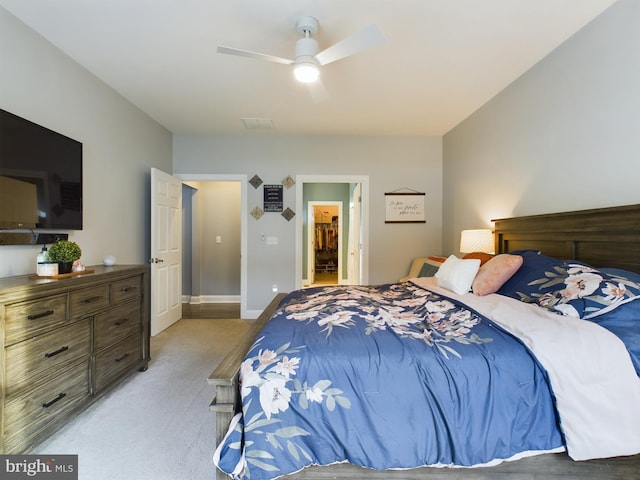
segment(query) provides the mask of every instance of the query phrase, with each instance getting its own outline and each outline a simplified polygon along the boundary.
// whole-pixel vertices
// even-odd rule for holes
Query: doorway
[[[195,297],[196,302],[206,303],[213,302],[234,303],[240,301],[240,318],[248,318],[247,305],[247,267],[246,263],[247,253],[247,210],[246,175],[186,174],[175,175],[196,190],[192,194],[190,218],[192,219],[190,228],[185,221],[185,237],[189,237],[191,245],[191,256],[184,260],[185,273],[189,272],[191,276],[191,296]],[[237,225],[229,227],[238,230],[239,241],[232,240],[231,234],[216,228],[208,230],[201,217],[211,217],[202,211],[201,202],[195,201],[195,197],[199,195],[215,198],[216,193],[204,188],[198,193],[198,184],[202,186],[233,184],[234,203],[238,203],[238,209],[231,211],[229,207],[230,194],[228,190],[220,191],[224,198],[212,201],[217,205],[225,205],[224,209],[217,208],[216,215],[226,215],[225,223],[232,220],[239,221]],[[206,295],[207,291],[217,287],[207,284],[208,280],[203,280],[203,265],[213,260],[207,258],[207,252],[228,249],[231,241],[237,249],[227,255],[218,255],[218,260],[223,259],[223,263],[217,263],[217,280],[213,276],[211,281],[218,281],[226,275],[239,276],[239,292],[224,292],[220,295]]]
[[[308,286],[331,285],[336,285],[340,283],[342,268],[342,223],[343,218],[342,214],[343,202],[339,201],[332,202],[326,201],[308,201],[307,206],[308,219],[307,224],[307,237],[308,241],[307,252],[307,282]]]
[[[343,201],[342,216],[341,245],[343,249],[340,256],[341,267],[338,272],[338,284],[368,284],[369,193],[369,177],[357,175],[297,175],[296,180],[296,210],[301,213],[296,216],[295,246],[296,250],[295,261],[296,289],[310,284],[308,272],[308,234],[307,226],[308,218],[307,201],[315,201],[322,205],[335,201]],[[310,198],[309,192],[319,188],[323,192],[321,197]],[[332,190],[345,191],[344,196],[335,196],[331,193],[326,192]]]

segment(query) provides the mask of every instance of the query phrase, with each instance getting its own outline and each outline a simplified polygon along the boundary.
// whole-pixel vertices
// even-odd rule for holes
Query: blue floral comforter
[[[346,462],[376,469],[410,468],[427,465],[444,466],[471,466],[493,463],[533,452],[563,449],[563,443],[546,374],[526,347],[500,327],[451,299],[408,282],[377,286],[324,287],[301,290],[289,294],[254,343],[241,366],[242,413],[237,414],[224,441],[219,445],[213,460],[221,470],[239,479],[269,479],[301,470],[307,466]]]

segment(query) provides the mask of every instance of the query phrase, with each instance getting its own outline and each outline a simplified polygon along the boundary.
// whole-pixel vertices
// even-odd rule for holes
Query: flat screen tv
[[[81,230],[83,226],[82,143],[6,111],[0,109],[0,228],[7,229],[29,228]]]

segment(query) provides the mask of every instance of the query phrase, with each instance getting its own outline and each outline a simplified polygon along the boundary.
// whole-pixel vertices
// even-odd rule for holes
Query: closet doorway
[[[342,202],[342,208],[339,216],[340,230],[338,239],[343,251],[339,252],[338,284],[363,285],[368,284],[369,214],[369,177],[362,175],[296,175],[296,209],[299,213],[295,218],[296,224],[295,243],[296,247],[295,262],[295,289],[310,286],[309,265],[315,265],[315,259],[310,261],[309,248],[310,238],[308,223],[309,218],[308,203],[313,201],[320,205],[329,205],[333,202]]]
[[[307,235],[309,243],[307,249],[308,254],[307,263],[307,277],[310,286],[329,285],[336,285],[340,283],[338,272],[342,272],[342,209],[344,204],[340,201],[308,201],[307,206],[308,220],[307,225],[308,230]]]

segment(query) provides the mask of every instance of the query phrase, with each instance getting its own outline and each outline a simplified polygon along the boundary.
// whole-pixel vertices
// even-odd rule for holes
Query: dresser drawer
[[[116,305],[134,298],[140,298],[142,294],[142,276],[136,276],[123,280],[114,282],[112,285],[113,304]]]
[[[27,454],[42,448],[38,446],[55,432],[66,425],[81,411],[100,399],[121,381],[147,367],[149,360],[149,337],[150,309],[148,292],[150,265],[119,265],[112,267],[96,265],[83,275],[44,280],[25,275],[0,280],[0,454]]]
[[[84,320],[11,346],[5,349],[6,377],[5,395],[9,397],[24,388],[26,384],[36,382],[39,375],[45,375],[49,378],[57,376],[59,370],[72,363],[85,357],[87,361],[90,353],[90,325],[88,321]]]
[[[110,285],[99,285],[99,286],[73,291],[69,295],[70,313],[73,320],[96,312],[110,305]]]
[[[5,311],[5,345],[9,345],[34,336],[53,327],[64,324],[67,320],[67,295],[63,294],[12,304],[7,304]]]
[[[97,392],[113,380],[123,375],[142,363],[142,342],[140,336],[135,336],[124,340],[119,343],[112,346],[95,355],[95,372],[94,385]]]
[[[46,382],[40,384],[28,392],[5,403],[5,420],[4,424],[5,446],[5,452],[21,453],[23,444],[27,442],[41,430],[55,423],[62,424],[66,423],[65,415],[82,404],[84,400],[88,400],[88,362],[80,362],[64,372],[58,372],[57,376],[52,375]]]
[[[142,328],[140,312],[140,302],[133,301],[111,309],[94,317],[94,351],[98,351],[127,337],[136,335],[139,339]]]

